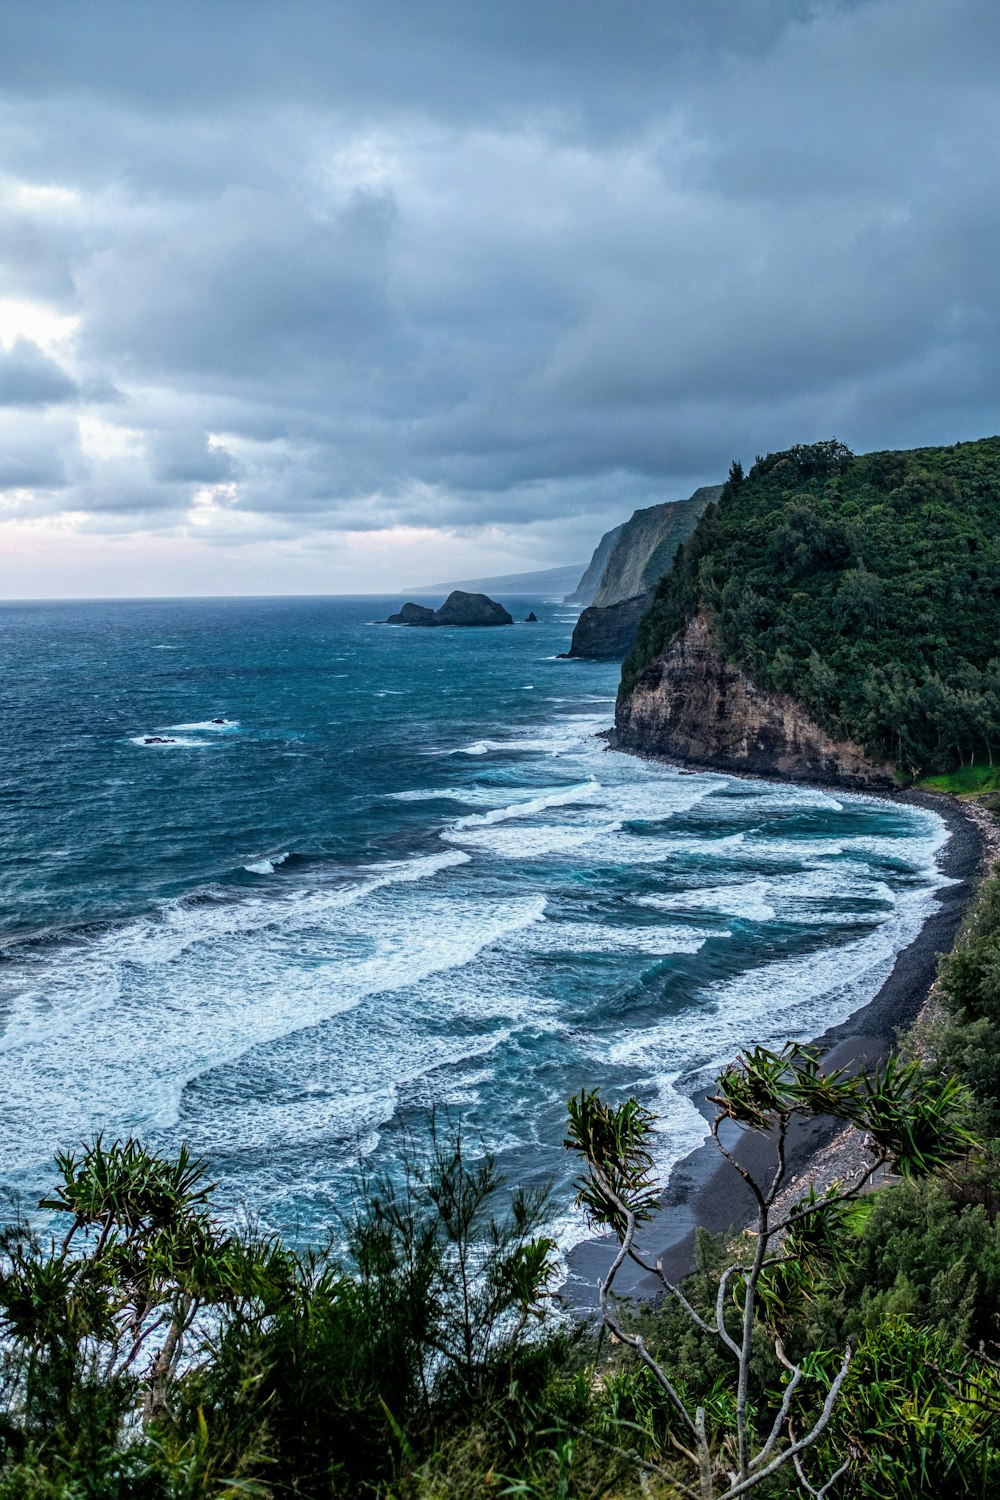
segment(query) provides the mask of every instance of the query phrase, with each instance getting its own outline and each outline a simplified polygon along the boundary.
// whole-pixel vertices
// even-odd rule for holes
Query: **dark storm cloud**
[[[997,429],[999,295],[993,266],[1000,222],[1000,101],[991,66],[1000,45],[1000,12],[987,0],[898,0],[647,3],[458,3],[136,4],[20,6],[3,20],[0,214],[0,403],[83,412],[75,454],[63,431],[47,473],[33,446],[4,471],[8,487],[37,490],[37,507],[90,512],[97,526],[179,526],[195,514],[206,539],[408,526],[520,528],[526,555],[558,562],[631,509],[720,476],[731,458],[835,432],[857,448],[959,440]],[[73,333],[49,339],[16,322],[27,304],[76,321]]]

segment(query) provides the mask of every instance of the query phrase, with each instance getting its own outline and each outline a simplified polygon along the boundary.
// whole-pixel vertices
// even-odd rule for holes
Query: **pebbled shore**
[[[886,798],[930,808],[945,820],[951,836],[941,855],[941,868],[955,883],[940,890],[938,906],[912,943],[898,955],[893,970],[873,999],[842,1023],[815,1039],[827,1067],[857,1070],[877,1064],[891,1052],[899,1034],[914,1025],[934,982],[939,956],[950,949],[982,873],[1000,853],[1000,829],[983,811],[944,794],[900,791]],[[749,1220],[753,1204],[749,1190],[708,1141],[674,1166],[662,1199],[662,1208],[642,1236],[647,1257],[662,1260],[665,1273],[675,1282],[691,1270],[696,1226],[716,1233],[739,1229]],[[789,1181],[796,1178],[804,1191],[810,1181],[837,1176],[850,1146],[843,1142],[843,1128],[833,1121],[800,1121],[788,1144]],[[608,1271],[610,1238],[579,1243],[568,1256],[567,1299],[583,1308],[596,1302],[596,1281]],[[617,1279],[619,1290],[640,1297],[655,1297],[661,1289],[657,1279],[624,1268]],[[752,1171],[766,1171],[773,1158],[770,1143],[748,1136],[737,1154]],[[691,1098],[707,1119],[712,1117],[701,1093]]]

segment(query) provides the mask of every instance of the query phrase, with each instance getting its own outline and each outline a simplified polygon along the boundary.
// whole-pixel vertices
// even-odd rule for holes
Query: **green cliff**
[[[759,458],[747,476],[735,465],[717,503],[706,510],[671,571],[661,581],[624,666],[616,718],[619,743],[645,752],[768,774],[816,776],[856,783],[885,781],[889,762],[906,778],[994,760],[1000,743],[1000,437],[951,446],[856,456],[836,441],[804,446]],[[847,747],[841,772],[837,770],[837,746]]]

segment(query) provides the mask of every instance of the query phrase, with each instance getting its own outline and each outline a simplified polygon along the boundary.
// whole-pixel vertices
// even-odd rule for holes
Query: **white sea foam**
[[[167,726],[167,731],[188,732],[226,733],[236,731],[240,726],[240,720],[220,718],[171,725]]]
[[[54,948],[24,949],[0,971],[0,1094],[6,1102],[0,1157],[11,1177],[95,1130],[146,1132],[169,1145],[183,1137],[210,1154],[230,1197],[246,1196],[279,1227],[307,1218],[355,1151],[372,1152],[424,1105],[445,1100],[472,1111],[492,1145],[533,1150],[559,1174],[559,1101],[580,1082],[609,1078],[653,1101],[665,1120],[659,1150],[666,1164],[698,1142],[704,1127],[684,1094],[692,1073],[724,1063],[742,1043],[813,1035],[867,999],[930,907],[943,825],[932,815],[901,809],[894,833],[859,834],[858,799],[707,774],[691,776],[608,751],[593,736],[609,716],[585,713],[494,733],[461,748],[441,779],[455,784],[390,794],[420,820],[420,803],[445,797],[457,804],[438,853],[339,870],[292,864],[281,880],[249,880]],[[675,1003],[668,971],[650,960],[690,954],[683,973],[697,975],[702,944],[728,935],[738,919],[784,923],[801,950],[704,991],[696,1005]],[[572,970],[574,954],[615,957],[592,966],[593,990]],[[270,876],[278,856],[250,860],[249,873]],[[435,836],[443,809],[430,807],[424,833]],[[886,827],[886,805],[873,802],[871,827]],[[188,732],[201,747],[219,740],[201,726]]]
[[[542,753],[557,756],[580,750],[600,732],[608,727],[608,718],[603,715],[582,714],[565,716],[556,723],[533,726],[520,735],[505,739],[483,738],[441,754],[480,756],[491,754]]]
[[[595,953],[640,954],[655,956],[699,952],[708,938],[727,935],[717,931],[669,926],[615,926],[593,922],[578,922],[549,920],[519,934],[515,940],[516,947],[537,952],[577,954]]]
[[[766,899],[770,887],[767,881],[753,881],[741,883],[636,897],[636,904],[663,911],[709,910],[747,920],[764,922],[773,920],[777,914],[774,906]]]
[[[294,904],[271,903],[274,920],[250,941],[223,933],[184,947],[184,959],[144,956],[156,971],[152,985],[132,967],[136,933],[107,932],[72,954],[40,963],[34,994],[20,996],[0,1047],[0,1078],[5,1093],[7,1161],[42,1161],[55,1145],[98,1128],[164,1130],[177,1118],[183,1089],[200,1074],[355,1008],[363,999],[420,985],[433,975],[469,965],[486,946],[544,915],[545,897],[536,895],[499,902],[423,889],[419,900],[402,903],[386,888],[393,882],[419,880],[413,863],[442,865],[437,859],[384,867],[379,881],[369,883],[367,907],[341,905],[332,920],[314,924],[304,946],[294,943]],[[30,1047],[30,1068],[22,1066]]]
[[[504,826],[489,829],[453,828],[442,831],[441,837],[447,841],[460,843],[464,847],[512,860],[539,858],[551,854],[564,854],[580,849],[596,840],[617,832],[621,826],[619,820],[607,824],[574,825],[549,825],[509,828]]]
[[[596,778],[591,778],[588,782],[564,788],[556,788],[537,797],[495,808],[485,813],[468,815],[457,820],[452,826],[452,830],[461,830],[500,823],[513,819],[532,816],[553,808],[578,804],[593,797],[600,788]]]
[[[706,987],[701,1004],[662,1022],[639,1028],[628,1028],[593,1047],[595,1066],[626,1067],[640,1088],[644,1082],[655,1090],[658,1111],[670,1125],[670,1141],[675,1118],[689,1110],[688,1101],[675,1090],[679,1079],[684,1091],[708,1083],[718,1070],[748,1044],[780,1047],[788,1040],[807,1040],[843,1021],[875,994],[891,971],[896,954],[911,942],[936,904],[931,890],[924,888],[902,893],[876,929],[865,936],[787,959],[775,960]],[[661,1166],[667,1166],[684,1153],[666,1142]]]
[[[243,866],[247,872],[262,875],[274,874],[276,868],[287,860],[289,856],[288,851],[279,855],[261,859]]]

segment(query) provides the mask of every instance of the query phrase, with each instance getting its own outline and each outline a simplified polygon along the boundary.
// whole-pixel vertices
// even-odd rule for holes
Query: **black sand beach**
[[[856,1070],[879,1063],[891,1051],[899,1032],[913,1026],[935,979],[939,955],[951,949],[984,863],[984,840],[981,828],[960,802],[948,797],[908,791],[890,798],[929,808],[944,818],[951,836],[940,857],[942,871],[956,883],[941,888],[936,909],[911,944],[899,954],[891,973],[873,999],[842,1023],[816,1039],[826,1067]],[[658,1215],[642,1234],[648,1257],[661,1258],[666,1275],[676,1282],[691,1269],[696,1226],[717,1233],[737,1229],[747,1222],[754,1202],[742,1179],[721,1158],[709,1140],[673,1167]],[[568,1256],[569,1277],[564,1292],[571,1301],[584,1307],[596,1301],[596,1281],[606,1273],[612,1254],[610,1238],[581,1242]],[[815,1156],[841,1128],[834,1121],[802,1121],[788,1142],[789,1179],[806,1171]],[[624,1267],[616,1282],[620,1292],[653,1297],[662,1289],[657,1279],[640,1274],[634,1267]],[[745,1137],[738,1151],[742,1162],[753,1171],[766,1170],[771,1161],[770,1144],[755,1137]],[[712,1113],[701,1092],[691,1098],[708,1120]]]

